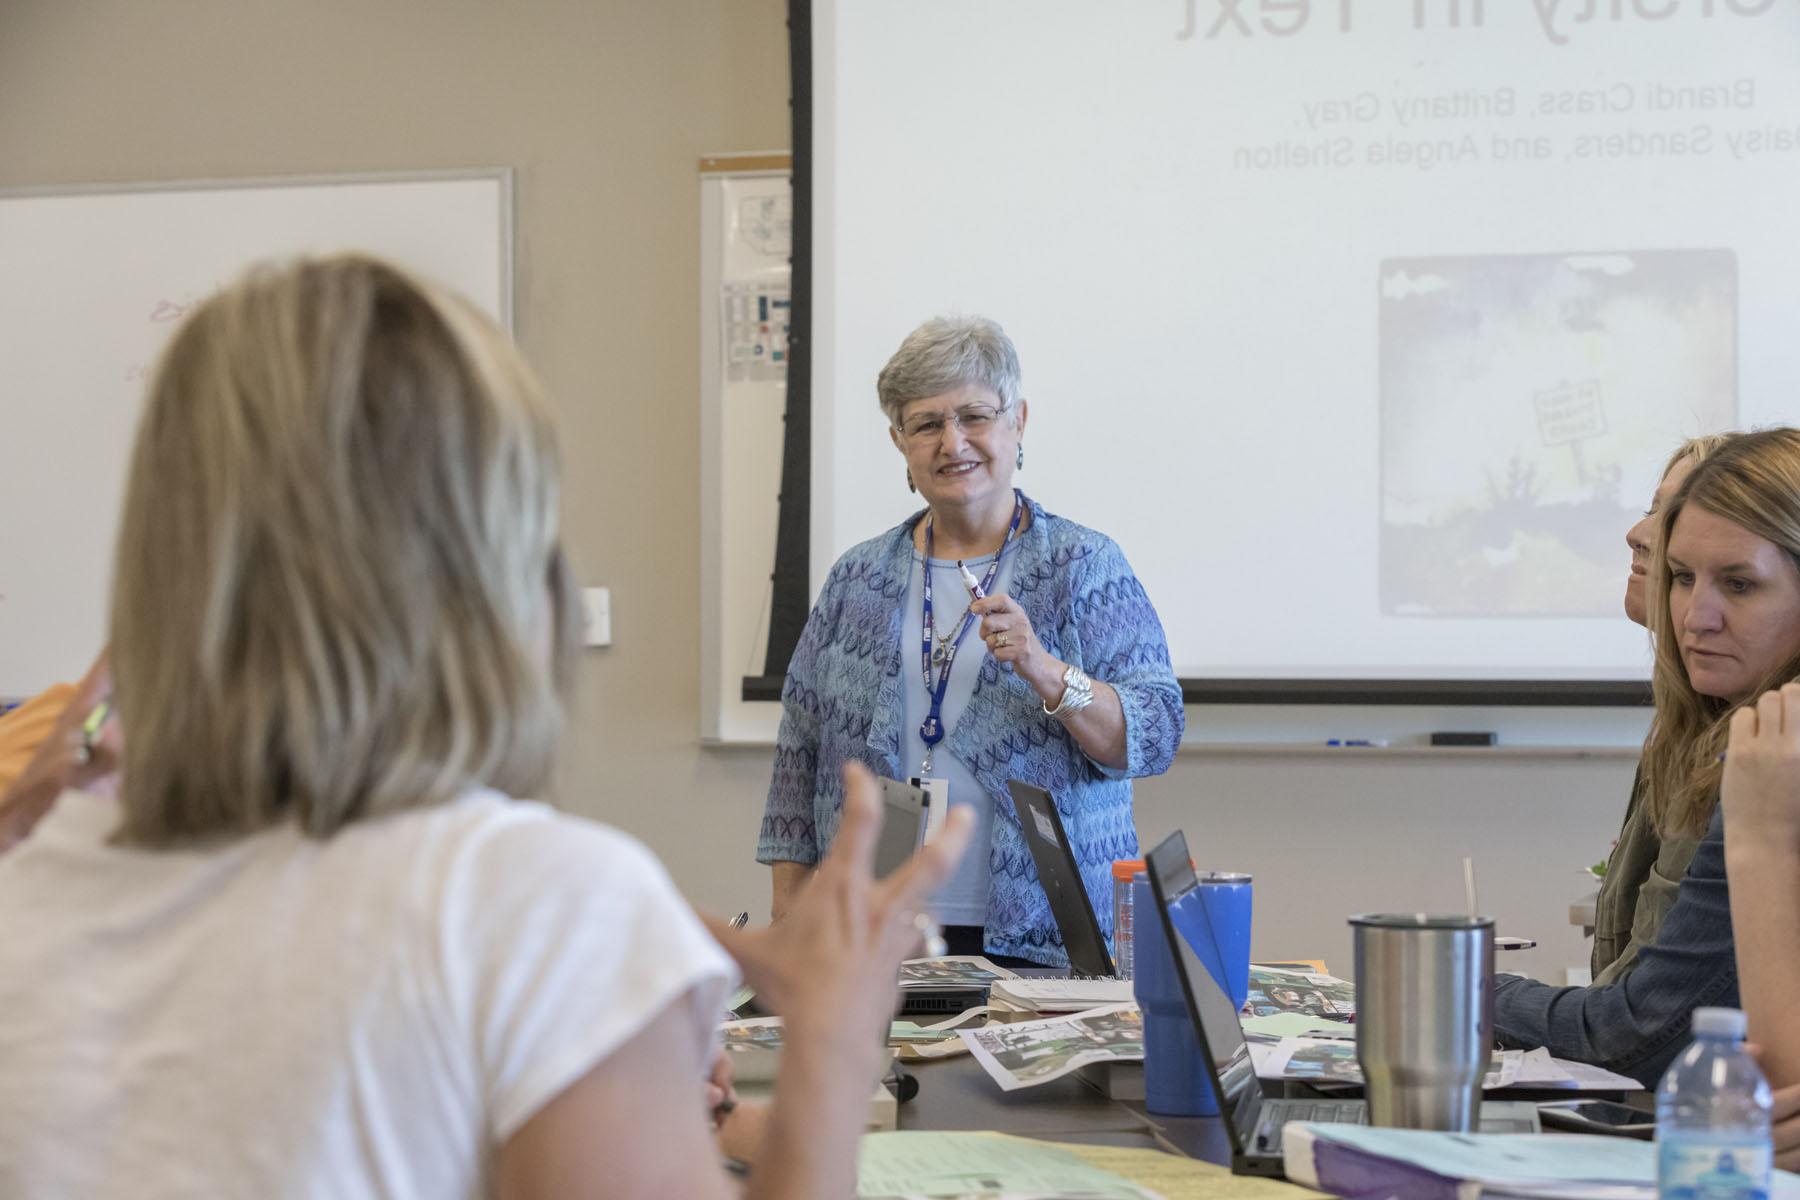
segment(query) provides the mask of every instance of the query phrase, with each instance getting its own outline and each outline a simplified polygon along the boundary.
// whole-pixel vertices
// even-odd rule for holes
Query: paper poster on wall
[[[790,289],[784,271],[782,280],[728,281],[721,285],[721,336],[722,367],[727,381],[786,381],[791,302]]]
[[[786,260],[792,252],[792,192],[773,196],[763,195],[738,198],[733,235],[747,247],[761,254]]]

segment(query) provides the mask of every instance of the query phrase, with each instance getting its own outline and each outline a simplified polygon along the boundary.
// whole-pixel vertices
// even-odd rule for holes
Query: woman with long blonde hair
[[[1656,807],[1648,803],[1642,767],[1634,774],[1628,806],[1595,899],[1590,967],[1593,984],[1613,984],[1635,967],[1640,946],[1652,943],[1675,900],[1678,886],[1699,844],[1700,833],[1668,828],[1658,820]],[[1623,605],[1626,616],[1638,625],[1651,626],[1648,577],[1655,558],[1663,512],[1693,468],[1726,443],[1732,434],[1701,435],[1684,441],[1668,459],[1657,488],[1642,517],[1627,531],[1626,542],[1632,556]]]
[[[787,1018],[787,1053],[750,1195],[837,1198],[853,1191],[855,1155],[900,958],[919,941],[913,911],[948,874],[968,833],[963,819],[887,881],[869,877],[880,799],[867,772],[847,770],[841,840],[779,931],[707,930],[648,851],[619,832],[514,798],[546,788],[562,726],[571,651],[569,581],[560,550],[555,430],[529,371],[501,332],[465,302],[372,259],[349,256],[256,271],[201,306],[178,332],[157,369],[135,445],[116,560],[110,654],[125,743],[120,796],[63,795],[26,841],[0,859],[0,908],[12,922],[0,945],[0,1194],[8,1196],[731,1196],[699,1099],[717,1019],[738,966]]]
[[[1699,835],[1699,843],[1655,940],[1639,946],[1637,966],[1616,983],[1559,989],[1518,977],[1503,977],[1496,986],[1496,1032],[1507,1045],[1547,1045],[1557,1056],[1600,1064],[1651,1085],[1687,1040],[1691,1011],[1698,1006],[1737,1004],[1738,994],[1722,821],[1717,802],[1722,752],[1732,714],[1767,690],[1800,674],[1800,429],[1778,428],[1734,436],[1691,472],[1664,509],[1654,564],[1650,573],[1656,715],[1643,759],[1644,805],[1659,828]]]

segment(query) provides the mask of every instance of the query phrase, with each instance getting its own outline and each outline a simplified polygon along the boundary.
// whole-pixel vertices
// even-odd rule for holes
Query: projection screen
[[[1648,502],[1666,457],[1686,435],[1800,419],[1800,2],[1774,0],[813,0],[813,288],[811,582],[814,594],[837,555],[916,510],[875,400],[874,377],[909,329],[933,313],[981,313],[1000,321],[1019,346],[1030,413],[1019,485],[1054,511],[1120,542],[1163,617],[1178,674],[1191,680],[1643,681],[1650,661],[1644,632],[1621,615],[1627,530]]]

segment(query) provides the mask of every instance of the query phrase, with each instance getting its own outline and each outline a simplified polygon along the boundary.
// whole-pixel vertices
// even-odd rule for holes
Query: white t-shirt
[[[707,1044],[736,971],[645,848],[612,829],[488,792],[439,807],[356,823],[324,843],[284,828],[198,850],[145,851],[106,844],[120,816],[114,801],[70,793],[0,868],[0,1197],[474,1197],[489,1194],[495,1150],[537,1111],[673,1003],[690,995],[695,1043]]]

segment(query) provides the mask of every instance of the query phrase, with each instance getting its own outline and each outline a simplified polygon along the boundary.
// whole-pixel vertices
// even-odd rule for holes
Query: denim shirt
[[[1131,780],[1167,770],[1183,733],[1184,713],[1160,620],[1118,546],[1106,536],[1050,513],[1027,497],[1032,523],[1019,533],[1011,591],[1047,652],[1110,685],[1120,698],[1128,760],[1121,770],[1090,760],[1024,680],[989,657],[984,661],[968,705],[937,751],[960,759],[995,806],[989,844],[967,850],[988,855],[989,879],[985,946],[988,951],[1060,966],[1068,959],[1006,788],[1013,778],[1047,789],[1055,800],[1102,931],[1111,936],[1111,862],[1138,857]],[[913,561],[912,530],[924,512],[849,551],[833,566],[789,663],[783,694],[783,714],[757,853],[757,861],[815,863],[830,846],[842,815],[841,767],[854,760],[891,779],[912,774],[917,760],[902,756],[903,658],[901,610]]]
[[[1495,985],[1495,1033],[1507,1047],[1547,1046],[1556,1057],[1599,1065],[1653,1088],[1668,1064],[1689,1042],[1692,1010],[1705,1006],[1739,1006],[1739,997],[1724,850],[1723,813],[1717,809],[1680,885],[1675,901],[1652,942],[1638,946],[1638,963],[1621,981],[1606,986],[1556,987],[1518,976],[1500,976]]]

